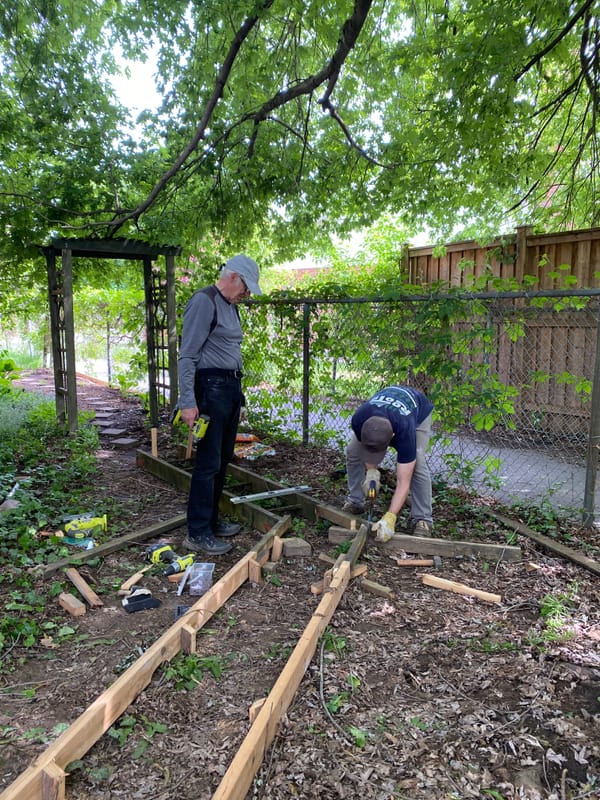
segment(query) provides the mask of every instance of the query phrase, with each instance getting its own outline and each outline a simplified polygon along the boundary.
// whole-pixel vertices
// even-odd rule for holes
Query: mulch
[[[541,551],[527,537],[516,535],[524,561],[491,563],[475,558],[444,558],[440,576],[502,595],[499,605],[423,585],[420,568],[398,568],[395,557],[370,539],[359,561],[367,566],[369,579],[390,588],[390,598],[371,593],[357,578],[350,583],[257,772],[248,798],[361,798],[368,800],[452,798],[567,798],[599,796],[600,630],[598,578],[573,563]],[[67,780],[67,798],[139,798],[197,800],[211,797],[250,727],[248,709],[259,699],[267,696],[319,602],[310,587],[325,571],[318,554],[338,555],[324,527],[296,517],[289,535],[300,536],[311,545],[311,556],[281,559],[276,568],[276,579],[244,584],[198,634],[198,669],[186,689],[179,686],[189,662],[162,666],[123,716],[73,768]],[[158,608],[127,615],[115,591],[123,580],[144,565],[148,540],[79,570],[104,600],[104,606],[73,620],[52,604],[43,614],[73,628],[74,634],[64,643],[50,628],[46,642],[28,648],[17,646],[18,672],[3,673],[0,706],[0,787],[6,788],[33,759],[171,625],[191,597],[178,594],[157,570],[148,572],[143,583],[162,602]],[[135,466],[135,449],[124,451],[103,446],[93,499],[112,498],[120,514],[110,519],[109,536],[143,528],[185,512],[186,496]],[[321,501],[341,505],[344,492],[343,464],[334,452],[277,443],[274,454],[243,465],[285,484],[310,484]],[[460,525],[461,538],[505,542],[507,531],[488,521],[484,530],[472,511],[452,509],[438,496],[437,517]],[[138,402],[118,399],[113,391],[94,385],[93,394],[121,404],[144,448],[149,449],[149,432]],[[243,529],[232,552],[214,561],[216,581],[261,538],[258,531]],[[567,613],[562,627],[551,628],[544,612],[551,606]],[[176,447],[162,430],[158,450],[175,459]],[[162,538],[178,548],[186,531],[178,528]],[[443,524],[437,523],[436,535],[444,537]]]

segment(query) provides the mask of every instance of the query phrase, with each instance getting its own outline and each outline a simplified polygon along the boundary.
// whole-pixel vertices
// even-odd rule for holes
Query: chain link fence
[[[429,457],[433,474],[445,481],[494,496],[507,503],[550,504],[555,510],[591,525],[600,517],[600,497],[595,485],[600,437],[598,356],[599,290],[580,292],[411,295],[393,299],[298,300],[251,303],[244,310],[244,380],[250,423],[262,433],[303,443],[325,445],[339,451],[341,461],[350,433],[350,418],[356,407],[381,387],[396,383],[413,385],[428,394],[435,404],[435,422]],[[393,468],[393,457],[389,453],[383,466]]]

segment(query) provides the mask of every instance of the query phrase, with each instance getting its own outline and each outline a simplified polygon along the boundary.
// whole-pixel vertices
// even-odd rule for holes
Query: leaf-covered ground
[[[439,576],[502,596],[498,605],[424,585],[419,568],[398,567],[398,556],[370,540],[361,557],[369,579],[391,589],[388,599],[364,590],[358,578],[350,583],[247,795],[253,798],[360,798],[378,800],[465,798],[591,798],[600,796],[600,629],[598,576],[537,547],[528,538],[510,533],[482,511],[488,502],[464,497],[438,487],[435,498],[436,537],[520,545],[524,556],[519,564],[471,558],[444,558]],[[268,694],[321,598],[309,590],[327,568],[318,554],[337,555],[325,525],[315,526],[296,516],[289,534],[304,537],[312,547],[311,557],[281,559],[274,578],[260,585],[244,584],[198,636],[198,661],[177,660],[159,670],[127,711],[72,769],[66,783],[68,799],[99,798],[210,799],[249,728],[248,707]],[[18,669],[0,671],[0,789],[6,788],[35,757],[174,622],[180,606],[195,602],[186,592],[180,597],[158,568],[147,572],[142,583],[162,604],[157,608],[127,615],[116,592],[120,583],[145,564],[146,541],[79,568],[105,604],[77,618],[68,617],[53,600],[46,609],[47,619],[61,619],[76,632],[61,645],[51,637],[31,649],[16,644],[9,656]],[[184,512],[186,496],[135,466],[135,449],[106,448],[100,453],[98,478],[90,499],[117,498],[120,505],[119,533],[140,530]],[[285,484],[310,484],[316,498],[340,506],[344,497],[344,470],[337,453],[276,443],[274,453],[243,465]],[[109,390],[81,385],[82,397],[105,397],[145,450],[151,445],[140,407]],[[217,580],[261,538],[257,531],[243,529],[232,552],[214,561]],[[589,557],[600,557],[593,533],[572,528],[565,532],[573,548],[585,548]],[[175,461],[173,441],[161,430],[158,453]],[[162,537],[178,551],[185,532],[179,528]],[[10,601],[10,585],[0,584],[0,601],[5,609]],[[65,590],[76,592],[65,579]]]

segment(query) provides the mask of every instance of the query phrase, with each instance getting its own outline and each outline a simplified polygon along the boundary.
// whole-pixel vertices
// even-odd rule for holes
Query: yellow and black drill
[[[367,524],[370,526],[372,519],[372,515],[375,501],[377,493],[376,482],[375,480],[371,480],[369,484],[368,492],[367,496],[368,512]]]
[[[185,571],[186,568],[190,566],[195,562],[196,556],[193,554],[189,554],[181,557],[176,556],[170,563],[164,571],[162,575],[166,576],[176,574]]]

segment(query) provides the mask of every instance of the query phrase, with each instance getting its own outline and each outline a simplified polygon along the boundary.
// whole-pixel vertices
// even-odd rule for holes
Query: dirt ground
[[[502,596],[497,604],[424,585],[423,569],[399,567],[396,556],[370,539],[358,562],[367,566],[369,579],[391,589],[388,599],[366,590],[357,579],[350,582],[249,791],[247,798],[360,798],[364,800],[515,798],[561,800],[600,797],[600,632],[598,576],[541,548],[518,534],[509,542],[522,547],[522,562],[511,563],[471,557],[444,558],[438,576]],[[99,799],[205,800],[211,797],[250,727],[247,711],[256,700],[267,696],[321,599],[309,589],[326,569],[318,554],[338,555],[328,538],[328,527],[293,515],[291,535],[303,538],[311,545],[311,556],[281,559],[273,577],[260,584],[245,583],[198,634],[199,673],[181,657],[160,668],[124,715],[70,768],[66,786],[67,800]],[[116,590],[125,579],[146,565],[146,547],[164,540],[180,553],[184,528],[174,529],[164,536],[131,545],[78,568],[104,603],[80,617],[71,617],[55,603],[47,608],[48,619],[60,619],[75,630],[68,642],[57,645],[50,634],[41,646],[14,648],[19,670],[0,673],[0,790],[5,790],[34,759],[173,624],[182,608],[196,600],[163,578],[161,565],[147,572],[142,582],[161,606],[128,614]],[[186,495],[136,467],[135,448],[150,449],[149,426],[137,399],[124,400],[117,391],[79,379],[79,403],[82,408],[116,407],[119,424],[136,443],[117,447],[103,435],[94,501],[111,503],[107,539],[146,528],[185,512]],[[345,492],[343,465],[337,452],[275,443],[273,453],[240,464],[285,485],[309,484],[316,499],[341,507]],[[435,494],[436,537],[506,544],[510,532],[484,513],[485,498],[473,503],[439,487]],[[217,581],[261,538],[260,532],[244,528],[231,553],[214,560]],[[597,534],[572,528],[570,546],[600,559]],[[177,464],[177,452],[166,425],[159,432],[158,454]],[[284,498],[267,506],[277,513],[286,513]],[[0,584],[0,600],[5,607],[10,587]],[[65,590],[78,594],[60,574]]]

